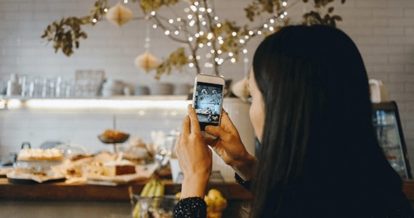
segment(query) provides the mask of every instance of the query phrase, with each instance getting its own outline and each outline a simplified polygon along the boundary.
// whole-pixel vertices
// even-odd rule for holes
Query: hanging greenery
[[[295,1],[289,0],[253,0],[244,9],[246,18],[251,22],[264,21],[255,26],[251,23],[242,24],[229,20],[220,20],[210,0],[132,0],[132,4],[138,4],[142,12],[142,16],[135,16],[134,19],[144,19],[148,22],[152,22],[154,29],[159,29],[171,40],[183,45],[174,51],[155,68],[156,73],[155,77],[159,79],[162,75],[171,73],[174,69],[181,70],[185,65],[195,69],[195,73],[200,73],[209,67],[215,75],[220,75],[220,66],[226,62],[234,63],[238,61],[240,55],[247,53],[246,44],[253,38],[260,35],[267,35],[289,24],[288,13],[289,9],[299,3],[310,4],[312,9],[304,13],[302,23],[308,25],[318,24],[334,26],[343,19],[334,13],[333,3],[338,0],[299,0]],[[52,43],[55,52],[61,51],[67,56],[71,56],[79,47],[81,39],[87,39],[87,33],[81,29],[86,25],[93,25],[102,20],[109,9],[107,0],[97,0],[89,15],[82,17],[67,17],[48,25],[41,37]],[[168,18],[160,14],[160,8],[169,8],[174,12],[178,6],[182,10],[180,2],[184,2],[188,5],[184,8],[185,16]],[[341,4],[345,4],[345,0],[339,0]],[[127,20],[121,24],[130,20],[130,15]],[[113,7],[120,7],[119,4]]]
[[[49,42],[53,42],[53,47],[56,53],[60,50],[68,57],[74,53],[74,48],[78,49],[80,45],[80,39],[87,39],[87,33],[82,30],[82,26],[87,25],[95,25],[98,21],[102,20],[106,12],[108,7],[107,0],[97,0],[91,10],[89,15],[82,17],[71,17],[63,18],[59,21],[55,21],[51,24],[47,26],[43,33],[41,37],[45,39]]]

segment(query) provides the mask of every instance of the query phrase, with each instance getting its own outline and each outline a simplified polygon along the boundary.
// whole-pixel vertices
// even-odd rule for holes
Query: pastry
[[[63,155],[61,151],[55,148],[49,149],[26,149],[27,148],[20,150],[20,151],[17,158],[18,161],[60,161],[63,159]]]

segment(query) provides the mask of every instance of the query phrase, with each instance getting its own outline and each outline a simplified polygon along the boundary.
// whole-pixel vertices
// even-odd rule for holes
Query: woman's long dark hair
[[[258,156],[259,160],[254,188],[253,217],[285,217],[287,208],[299,216],[324,211],[325,215],[338,213],[352,216],[366,214],[374,215],[375,207],[381,207],[385,212],[392,209],[388,197],[401,194],[401,180],[388,164],[378,144],[372,124],[372,114],[367,73],[359,51],[351,39],[340,30],[324,26],[289,26],[267,37],[259,46],[254,56],[253,65],[254,77],[263,97],[265,106],[265,121],[262,141]]]

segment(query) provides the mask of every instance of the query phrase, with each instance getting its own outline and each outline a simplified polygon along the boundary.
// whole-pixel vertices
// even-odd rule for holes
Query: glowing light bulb
[[[285,1],[283,1],[282,4],[283,7],[286,7],[287,6],[287,2]]]
[[[153,24],[152,26],[154,30],[155,29],[158,27],[157,24]]]
[[[200,60],[201,57],[200,56],[196,56],[196,59],[199,60]]]
[[[236,63],[236,59],[235,58],[231,58],[231,63]]]
[[[269,27],[270,32],[271,31],[274,31],[274,27],[270,26],[272,27]]]
[[[194,36],[197,38],[201,37],[200,36],[199,33],[196,33]]]
[[[258,32],[257,30],[257,34],[260,35],[263,33],[259,30]]]
[[[234,37],[238,35],[237,34],[236,32],[232,32],[232,36]]]
[[[219,29],[222,25],[221,23],[217,23],[216,25]]]
[[[273,19],[271,19],[269,20],[272,25],[275,21],[274,19]]]
[[[177,22],[181,22],[181,18],[177,18],[176,20]]]
[[[213,54],[215,53],[215,50],[213,49],[209,52]]]
[[[202,24],[204,26],[206,26],[207,22],[206,21],[202,21],[201,25]]]
[[[192,68],[194,67],[194,63],[189,63],[189,67]]]
[[[193,41],[193,37],[189,37],[188,39],[190,42]]]
[[[190,27],[194,26],[195,22],[196,21],[192,20],[189,22]]]
[[[190,8],[193,12],[196,12],[197,11],[197,7],[193,5],[191,5]]]
[[[254,32],[250,30],[249,32],[249,36],[250,34],[251,36],[255,33]]]
[[[199,10],[201,12],[205,12],[206,9],[204,7],[200,7]]]
[[[197,46],[199,46],[199,48],[203,48],[204,46],[205,45],[201,43]]]
[[[213,37],[214,36],[213,33],[212,34],[211,32],[207,34],[207,39],[211,40]]]
[[[220,20],[219,19],[218,16],[215,16],[214,19],[216,21]]]
[[[151,16],[155,16],[156,14],[156,12],[155,11],[151,11],[150,14]]]
[[[192,19],[193,17],[190,13],[187,17],[188,19]]]
[[[97,19],[95,18],[93,18],[92,21],[93,23],[97,23]]]
[[[243,51],[243,54],[247,54],[248,52],[248,50],[247,49],[243,49],[242,53]]]
[[[217,54],[222,54],[222,50],[217,50]]]
[[[245,40],[241,39],[238,41],[242,44],[246,43],[245,42]]]
[[[286,18],[285,17],[283,14],[279,17],[282,19]]]
[[[264,28],[268,28],[268,24],[264,24],[263,26]]]
[[[197,1],[193,3],[195,4],[193,5],[198,6],[199,4],[199,2]]]
[[[104,8],[104,11],[105,13],[108,12],[108,8]]]
[[[179,35],[180,32],[177,30],[173,33],[176,35]]]
[[[167,30],[163,33],[168,36],[169,34],[170,36],[170,31],[168,30]]]
[[[288,14],[287,10],[286,12],[285,10],[284,15],[287,16]]]
[[[231,52],[229,52],[228,55],[229,57],[233,57],[235,55]]]
[[[211,42],[207,42],[207,46],[211,47],[210,46],[213,44]]]
[[[169,19],[168,21],[171,25],[172,23],[173,25],[174,21],[173,19]]]
[[[211,8],[207,8],[207,13],[212,13],[212,9]]]

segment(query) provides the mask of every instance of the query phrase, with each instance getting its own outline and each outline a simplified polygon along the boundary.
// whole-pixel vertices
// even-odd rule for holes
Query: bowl
[[[132,200],[132,218],[155,217],[168,218],[172,218],[175,205],[180,201],[175,196],[169,195],[164,196],[160,197],[142,197],[138,195],[133,195]]]
[[[114,139],[108,138],[101,134],[102,135],[98,135],[98,138],[102,143],[107,144],[115,144],[122,143],[126,142],[129,138],[130,135],[129,134],[125,134],[122,138],[118,139]]]

